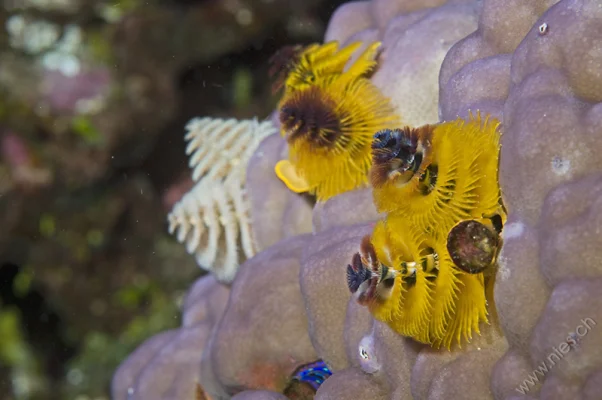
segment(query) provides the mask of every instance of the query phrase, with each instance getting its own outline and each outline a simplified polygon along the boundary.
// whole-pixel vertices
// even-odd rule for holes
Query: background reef
[[[329,18],[342,0],[273,0],[251,1],[211,0],[36,0],[5,0],[0,9],[0,222],[0,399],[106,399],[113,370],[140,343],[153,334],[180,325],[184,292],[201,271],[175,240],[167,235],[165,214],[192,185],[184,152],[183,127],[192,116],[205,115],[243,118],[268,115],[278,100],[271,96],[267,60],[281,45],[321,41]]]

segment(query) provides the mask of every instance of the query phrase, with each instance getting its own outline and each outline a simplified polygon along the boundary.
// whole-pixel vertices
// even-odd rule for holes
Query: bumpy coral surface
[[[559,0],[520,1],[484,0],[477,30],[466,37],[452,47],[444,60],[439,78],[440,88],[440,115],[443,120],[452,119],[458,115],[466,116],[469,110],[480,110],[501,119],[511,85],[510,70],[513,52],[545,10]]]
[[[286,386],[291,374],[301,365],[309,363],[318,359],[307,332],[307,320],[298,282],[301,254],[309,239],[306,234],[280,242],[247,261],[240,270],[232,286],[230,301],[222,317],[213,334],[206,359],[204,356],[202,369],[207,369],[211,374],[202,377],[201,383],[209,392],[210,396],[234,395],[244,388],[253,389],[267,389],[282,392]],[[212,377],[210,382],[204,381],[208,376]]]
[[[292,192],[280,181],[274,173],[274,169],[278,161],[287,155],[286,141],[278,134],[274,134],[263,140],[248,162],[246,174],[246,189],[250,204],[251,228],[258,251],[264,250],[279,241],[296,235],[311,232],[312,202],[305,197]]]
[[[228,300],[229,289],[209,275],[198,280],[188,293],[183,306],[183,323],[181,328],[163,333],[149,339],[124,361],[116,372],[112,384],[112,399],[117,400],[150,399],[194,399],[199,379],[201,358],[214,326],[219,320]]]
[[[447,52],[454,43],[475,30],[479,8],[477,2],[466,0],[446,1],[440,0],[416,1],[412,0],[375,0],[371,1],[355,1],[344,5],[335,11],[325,36],[325,41],[337,40],[343,43],[349,43],[359,40],[380,40],[384,44],[379,67],[372,79],[375,85],[382,90],[383,94],[389,97],[406,125],[415,126],[438,122],[438,80],[441,64]]]
[[[493,369],[491,388],[495,399],[526,394],[544,399],[589,397],[588,384],[601,366],[596,349],[598,308],[591,301],[597,292],[599,235],[591,233],[597,219],[597,182],[600,165],[592,153],[601,146],[599,112],[602,95],[600,74],[592,72],[591,65],[600,64],[602,54],[598,45],[602,12],[599,2],[564,0],[509,4],[501,1],[485,1],[478,31],[455,46],[448,54],[441,73],[442,112],[444,117],[466,113],[468,108],[488,109],[502,118],[503,127],[500,181],[509,213],[495,289],[495,297],[500,323],[510,348]]]
[[[536,370],[543,363],[552,370],[545,377],[540,376],[542,398],[548,393],[556,393],[556,399],[571,386],[576,394],[587,389],[587,379],[602,368],[598,328],[595,324],[602,320],[600,309],[595,300],[600,297],[600,238],[599,181],[602,164],[597,154],[602,147],[602,79],[599,68],[594,67],[602,62],[601,40],[602,10],[598,1],[581,1],[565,0],[552,7],[539,18],[515,52],[512,61],[511,88],[504,110],[505,136],[503,140],[501,179],[510,211],[509,222],[514,228],[505,239],[506,244],[502,254],[503,266],[498,275],[499,289],[496,299],[499,303],[500,320],[511,346],[522,353]],[[537,383],[513,382],[529,393],[537,393]],[[514,301],[526,301],[527,306],[519,316]],[[524,276],[524,285],[517,286],[512,283],[519,274]],[[562,350],[559,358],[551,356],[556,346]]]
[[[231,398],[234,400],[286,400],[287,397],[279,393],[270,391],[258,390],[249,390],[240,393]]]

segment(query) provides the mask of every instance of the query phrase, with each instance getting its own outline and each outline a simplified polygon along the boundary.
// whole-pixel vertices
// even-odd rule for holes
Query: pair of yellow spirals
[[[349,288],[354,292],[369,290],[369,301],[364,300],[374,317],[387,323],[397,332],[421,342],[449,348],[455,343],[470,339],[473,332],[479,332],[479,323],[488,321],[486,286],[492,283],[491,264],[495,263],[499,231],[505,220],[498,181],[499,134],[497,121],[471,115],[467,121],[461,119],[423,127],[386,130],[378,133],[373,144],[373,166],[371,174],[374,201],[379,211],[387,216],[378,222],[370,238],[378,263],[350,264],[347,277],[356,284]],[[372,284],[359,285],[356,278],[363,268],[371,270]]]

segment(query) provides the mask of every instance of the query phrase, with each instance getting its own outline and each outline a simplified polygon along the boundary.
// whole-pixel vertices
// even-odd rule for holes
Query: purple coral
[[[126,359],[115,373],[112,383],[112,399],[117,400],[184,398],[193,399],[200,372],[202,355],[214,326],[220,318],[228,298],[229,291],[226,286],[218,284],[213,277],[207,276],[200,279],[194,284],[185,300],[183,310],[183,326],[179,329],[162,333],[148,340]]]
[[[597,358],[596,334],[585,336],[577,349],[569,346],[571,333],[588,318],[596,322],[599,308],[584,299],[596,298],[599,270],[594,249],[599,249],[599,235],[594,234],[597,217],[597,182],[600,165],[594,153],[600,146],[600,102],[602,98],[602,76],[592,72],[591,65],[602,62],[602,53],[595,43],[601,39],[600,27],[602,12],[597,1],[558,1],[515,2],[485,1],[478,30],[451,49],[444,63],[441,75],[442,108],[444,117],[466,113],[469,108],[488,109],[503,120],[503,133],[500,179],[509,216],[503,235],[504,242],[495,289],[495,298],[501,327],[509,346],[508,352],[495,364],[491,385],[495,398],[526,394],[543,398],[577,398],[585,395],[586,379],[602,366]],[[554,350],[560,346],[569,352],[560,359]],[[542,362],[551,371],[541,374]]]

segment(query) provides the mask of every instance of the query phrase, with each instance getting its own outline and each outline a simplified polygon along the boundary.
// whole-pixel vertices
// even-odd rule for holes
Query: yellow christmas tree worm
[[[345,65],[349,60],[352,54],[357,50],[361,43],[357,42],[350,45],[338,52],[338,42],[334,41],[323,45],[315,44],[308,46],[300,55],[297,61],[291,69],[285,81],[285,96],[293,91],[306,89],[315,84],[321,79],[334,75],[338,75],[342,73]]]
[[[499,142],[498,121],[486,117],[483,121],[478,113],[466,121],[462,119],[418,128],[408,128],[382,131],[376,134],[373,146],[373,167],[371,173],[374,201],[379,211],[388,213],[394,218],[412,218],[424,231],[435,226],[443,235],[447,235],[452,226],[461,220],[498,214],[503,216],[505,220],[497,178],[499,154]]]
[[[364,76],[375,67],[374,57],[379,44],[375,43],[367,48],[346,71],[342,70],[352,52],[346,48],[335,54],[330,54],[334,45],[328,44],[313,50],[291,71],[287,79],[285,94],[280,102],[279,111],[281,130],[289,145],[289,157],[276,165],[275,172],[292,191],[299,192],[309,192],[316,195],[319,201],[323,201],[337,194],[357,188],[368,183],[367,175],[371,165],[371,143],[374,132],[394,126],[399,121],[388,99]],[[354,51],[357,46],[351,45]],[[309,80],[303,77],[312,76]]]
[[[347,271],[348,286],[360,303],[366,305],[375,318],[384,322],[401,335],[408,336],[418,341],[438,347],[442,345],[449,348],[455,343],[459,343],[472,337],[472,332],[479,332],[479,322],[487,322],[487,312],[483,274],[468,274],[457,268],[452,261],[446,245],[446,240],[437,239],[433,236],[421,234],[420,229],[407,220],[404,225],[393,227],[402,234],[392,235],[392,228],[383,220],[377,224],[371,237],[364,238],[360,252],[354,255]]]
[[[274,93],[283,87],[285,96],[296,90],[303,90],[313,85],[320,79],[341,74],[353,53],[361,46],[361,42],[355,42],[339,50],[339,45],[336,40],[322,45],[315,43],[304,47],[299,45],[293,46],[286,46],[278,51],[269,61],[271,65],[269,75],[276,76],[273,87]]]
[[[279,74],[274,83],[274,89],[279,90],[283,85],[285,88],[285,96],[297,90],[302,90],[314,85],[322,79],[342,74],[351,57],[361,46],[362,42],[354,42],[340,49],[337,40],[323,44],[312,44],[305,47],[299,46],[287,46],[278,51],[270,60],[271,66],[269,73],[272,76]],[[357,76],[364,75],[376,66],[375,59],[381,45],[379,41],[370,45],[348,71],[352,75],[357,74]]]

